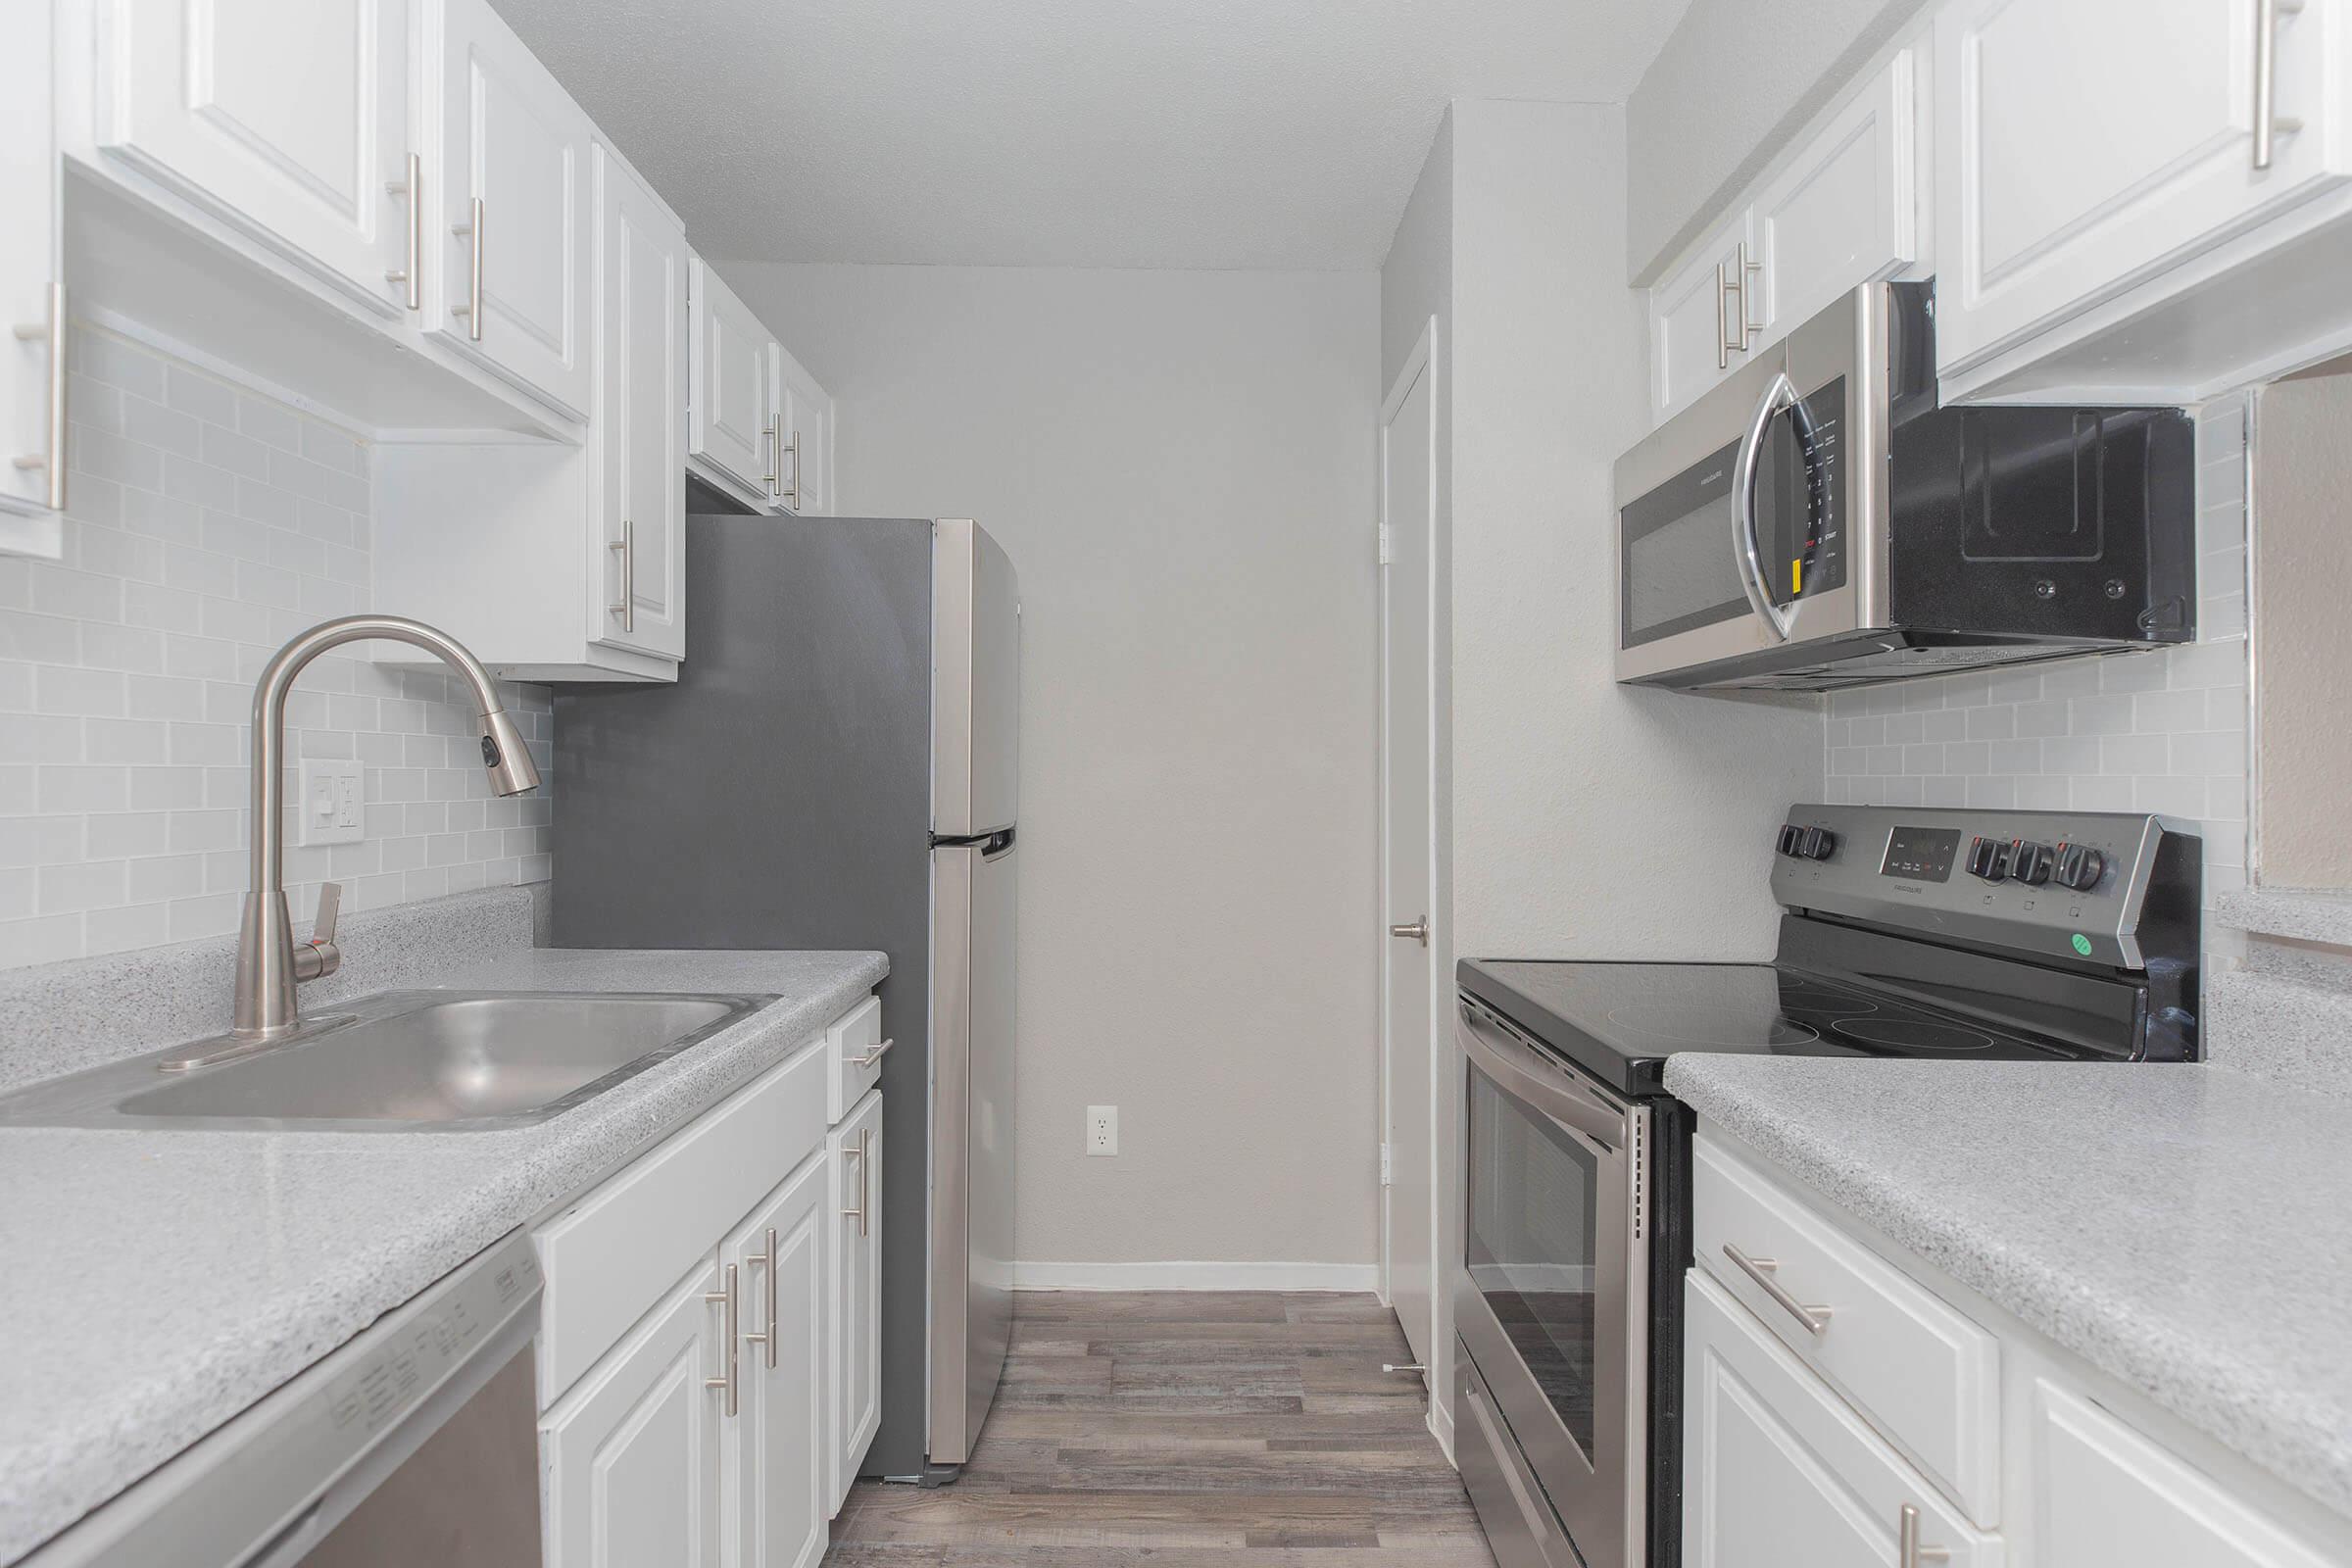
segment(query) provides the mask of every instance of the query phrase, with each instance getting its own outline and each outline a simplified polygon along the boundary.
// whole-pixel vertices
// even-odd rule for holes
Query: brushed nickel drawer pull
[[[1723,1248],[1724,1254],[1747,1275],[1779,1305],[1794,1316],[1810,1335],[1817,1338],[1826,1331],[1833,1311],[1828,1305],[1804,1305],[1775,1278],[1779,1264],[1775,1259],[1752,1257],[1735,1245],[1726,1242]]]
[[[844,1057],[846,1064],[861,1069],[872,1067],[895,1046],[895,1039],[887,1039],[858,1054]]]

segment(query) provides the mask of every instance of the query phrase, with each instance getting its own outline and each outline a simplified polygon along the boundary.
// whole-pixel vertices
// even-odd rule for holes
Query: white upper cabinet
[[[99,35],[109,56],[96,74],[99,146],[378,314],[396,317],[408,308],[408,280],[387,275],[405,270],[410,198],[404,187],[411,151],[408,0],[114,0]]]
[[[598,375],[592,428],[589,640],[673,659],[684,657],[684,422],[687,256],[685,237],[679,222],[602,146],[596,148],[597,224]]]
[[[792,355],[778,345],[775,351],[776,397],[784,447],[775,489],[778,505],[797,514],[819,514],[833,510],[829,492],[832,422],[832,400]]]
[[[746,500],[764,507],[773,501],[778,480],[777,381],[775,346],[765,326],[699,256],[691,261],[689,285],[692,350],[689,450],[715,477]]]
[[[1809,130],[1776,172],[1650,293],[1651,413],[1659,420],[1680,410],[1852,287],[1914,270],[1926,260],[1920,237],[1923,172],[1918,147],[1918,48],[1903,47]]]
[[[2344,179],[2344,0],[2306,0],[2298,12],[2277,6],[2268,168],[2256,135],[2258,17],[2271,9],[2249,0],[1949,0],[1936,22],[1939,369],[1962,369]]]
[[[589,332],[592,123],[484,0],[418,0],[429,7],[428,51],[437,61],[438,192],[427,195],[436,218],[426,280],[425,318],[435,335],[573,416],[585,416],[591,401]]]
[[[1916,66],[1914,51],[1904,48],[1810,136],[1796,161],[1766,184],[1755,201],[1751,220],[1756,255],[1762,266],[1750,311],[1763,324],[1763,341],[1780,337],[1862,283],[1898,274],[1919,259],[1920,173],[1915,128]]]
[[[0,51],[0,210],[9,216],[0,225],[0,552],[56,557],[62,548],[62,528],[52,505],[66,460],[63,410],[51,402],[64,391],[65,321],[57,315],[64,303],[51,287],[60,277],[58,184],[52,123],[50,15],[46,0],[34,0],[9,22],[20,47]]]
[[[1747,211],[1743,211],[1700,245],[1681,270],[1650,290],[1651,412],[1660,418],[1686,406],[1726,376],[1733,366],[1743,362],[1752,335],[1739,318],[1744,308],[1742,293],[1751,252]]]

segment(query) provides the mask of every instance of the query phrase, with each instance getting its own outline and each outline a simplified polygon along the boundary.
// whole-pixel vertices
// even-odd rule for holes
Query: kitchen
[[[2342,1140],[2352,854],[2341,825],[2340,532],[2352,46],[2337,0],[1919,0],[1121,8],[781,14],[721,0],[651,13],[537,0],[21,0],[0,24],[0,944],[1,1561],[1885,1563],[2352,1563]]]

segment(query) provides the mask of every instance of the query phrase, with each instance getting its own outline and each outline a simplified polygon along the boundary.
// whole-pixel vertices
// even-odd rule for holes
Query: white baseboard
[[[1377,1293],[1381,1276],[1377,1262],[1346,1263],[1258,1261],[1153,1261],[1146,1262],[1014,1262],[1011,1281],[1015,1290],[1108,1291],[1262,1291]]]
[[[1427,1423],[1447,1461],[1458,1466],[1454,1449],[1454,1427],[1450,1409],[1433,1397]]]

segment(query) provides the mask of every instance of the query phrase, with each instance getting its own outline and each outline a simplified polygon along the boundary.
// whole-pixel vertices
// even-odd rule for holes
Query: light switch
[[[363,765],[358,760],[305,759],[299,762],[297,811],[299,844],[308,846],[355,843],[363,839],[365,798]]]

